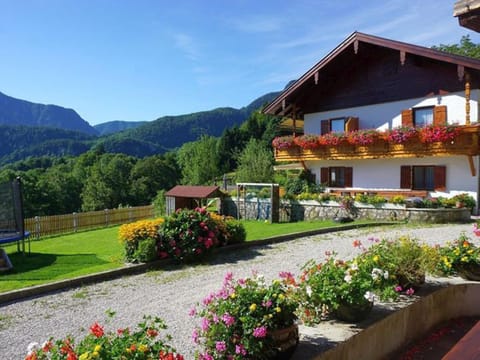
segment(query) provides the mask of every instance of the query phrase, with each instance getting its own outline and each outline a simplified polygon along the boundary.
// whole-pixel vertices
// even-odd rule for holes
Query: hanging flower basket
[[[327,146],[336,146],[346,142],[346,137],[344,133],[331,132],[326,134],[322,135],[318,138],[318,142],[322,145]]]
[[[449,125],[445,126],[434,126],[432,125],[421,128],[418,130],[420,141],[424,143],[445,142],[450,142],[454,140],[458,136],[459,132],[458,127]]]
[[[295,145],[293,136],[280,136],[282,137],[277,137],[273,139],[272,144],[273,147],[278,150],[283,150],[288,149]]]
[[[388,142],[392,144],[403,144],[414,138],[418,136],[418,132],[416,128],[408,127],[400,127],[387,131],[384,135],[384,139]]]
[[[365,130],[360,130],[352,131],[347,134],[347,142],[353,145],[359,145],[363,146],[373,144],[377,136],[377,134],[376,130],[369,129]]]
[[[294,140],[293,140],[295,144],[303,149],[316,149],[320,147],[319,138],[318,140],[318,135],[308,134],[300,136],[294,138]]]

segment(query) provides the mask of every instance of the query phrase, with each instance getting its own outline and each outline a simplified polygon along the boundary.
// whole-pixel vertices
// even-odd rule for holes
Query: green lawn
[[[66,279],[116,268],[123,266],[123,248],[117,239],[118,226],[104,229],[48,238],[43,240],[31,242],[31,254],[23,255],[17,252],[16,243],[4,247],[14,267],[13,271],[4,274],[0,273],[0,292],[8,291],[54,281]]]
[[[118,226],[104,229],[88,231],[79,233],[53,237],[31,242],[31,254],[25,256],[16,252],[17,250],[16,243],[4,247],[14,267],[13,271],[6,273],[0,273],[0,292],[4,292],[60,280],[68,279],[80,276],[117,268],[123,267],[123,248],[117,238]],[[331,221],[318,221],[272,224],[259,221],[244,221],[247,234],[247,241],[263,239],[275,236],[295,233],[339,225]]]

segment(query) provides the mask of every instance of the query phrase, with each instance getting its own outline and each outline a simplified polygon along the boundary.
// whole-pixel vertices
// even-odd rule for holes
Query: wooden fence
[[[75,232],[83,230],[106,227],[113,225],[117,225],[135,221],[154,217],[154,208],[152,204],[147,206],[122,208],[116,209],[108,209],[97,211],[78,213],[50,216],[37,216],[33,218],[25,219],[25,229],[31,233],[31,236],[37,239],[43,236]]]

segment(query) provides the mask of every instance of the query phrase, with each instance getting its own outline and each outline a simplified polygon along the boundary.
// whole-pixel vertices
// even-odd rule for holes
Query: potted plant
[[[394,144],[403,144],[407,142],[418,135],[417,129],[416,128],[408,127],[399,127],[385,132],[384,137],[387,142]]]
[[[371,273],[363,264],[356,261],[344,261],[335,258],[335,254],[331,254],[323,263],[317,263],[313,260],[308,261],[302,268],[303,272],[298,283],[297,294],[299,305],[299,317],[307,324],[318,323],[328,315],[332,315],[341,320],[352,322],[360,321],[366,317],[372,309],[374,298],[374,279]]]
[[[420,140],[424,143],[445,142],[450,142],[454,140],[457,136],[459,132],[458,127],[453,125],[444,125],[440,126],[436,125],[428,125],[430,126],[421,127],[418,131]]]
[[[373,243],[368,249],[364,249],[360,257],[367,262],[372,270],[376,267],[381,268],[388,272],[391,276],[388,283],[382,285],[395,288],[398,291],[407,291],[410,295],[425,282],[425,275],[429,266],[429,258],[422,245],[416,239],[406,236],[402,236],[395,240],[377,239],[372,239]]]
[[[377,131],[373,129],[365,129],[361,130],[357,130],[353,131],[347,133],[347,142],[353,145],[359,145],[364,146],[368,145],[373,144],[377,135]]]
[[[268,284],[262,276],[255,273],[251,277],[235,280],[232,273],[226,273],[222,288],[217,292],[211,293],[204,299],[202,304],[191,310],[190,315],[200,319],[200,325],[195,329],[192,337],[194,341],[200,348],[196,353],[196,359],[273,359],[280,356],[284,358],[293,353],[298,341],[298,331],[295,312],[298,305],[291,296],[292,286],[288,283],[293,279],[291,275],[282,280],[275,280]]]
[[[90,327],[88,335],[78,342],[71,336],[67,336],[65,339],[57,340],[51,338],[42,344],[34,343],[29,344],[28,349],[28,353],[24,360],[59,360],[64,359],[71,360],[76,359],[80,360],[97,359],[101,360],[122,359],[149,359],[172,360],[182,360],[185,358],[180,354],[176,353],[175,349],[166,343],[164,339],[160,336],[160,332],[166,328],[164,321],[156,317],[144,316],[144,321],[138,324],[138,331],[133,331],[127,328],[114,331],[106,332],[102,326],[96,322]]]
[[[457,274],[466,279],[471,280],[480,281],[480,248],[476,246],[470,240],[463,232],[459,237],[459,238],[445,246],[437,247],[440,256],[440,260],[438,263],[438,267],[441,272],[446,275],[452,275]]]
[[[322,145],[327,146],[335,146],[340,145],[346,141],[346,137],[344,133],[336,132],[330,132],[323,135],[322,135],[318,138],[318,142]]]

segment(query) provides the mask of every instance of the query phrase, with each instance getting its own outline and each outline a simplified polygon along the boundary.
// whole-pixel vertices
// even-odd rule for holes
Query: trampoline
[[[30,232],[25,231],[24,220],[22,186],[20,178],[18,178],[10,182],[0,184],[0,245],[15,242],[17,242],[17,250],[25,253],[25,240],[29,238]],[[30,253],[30,243],[28,240],[28,247]]]

